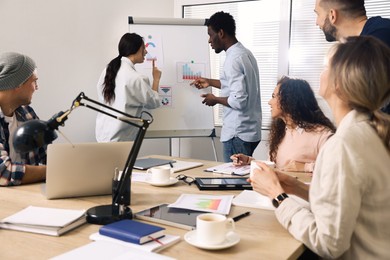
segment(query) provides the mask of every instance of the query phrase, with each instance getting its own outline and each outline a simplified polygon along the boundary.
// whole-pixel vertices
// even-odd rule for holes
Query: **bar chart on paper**
[[[183,62],[178,62],[177,65],[177,81],[179,82],[192,81],[198,78],[203,77],[204,77],[205,73],[206,64],[202,63],[198,63],[190,62],[187,63]]]
[[[197,201],[196,203],[196,207],[200,210],[218,210],[219,204],[220,204],[222,200],[220,199],[212,199],[206,198],[204,199],[199,199],[198,203]]]
[[[209,212],[221,214],[229,214],[231,205],[234,195],[211,195],[189,194],[182,194],[175,202],[169,205],[169,207],[177,208],[181,208],[193,210],[198,211]]]

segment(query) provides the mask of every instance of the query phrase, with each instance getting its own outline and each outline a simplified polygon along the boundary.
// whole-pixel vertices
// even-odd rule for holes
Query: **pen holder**
[[[123,200],[122,198],[122,203],[127,206],[128,205],[130,205],[130,178],[128,178],[125,184],[125,188],[126,187],[123,194],[122,193]],[[114,204],[114,196],[118,189],[119,189],[120,181],[118,180],[112,180],[112,204]]]

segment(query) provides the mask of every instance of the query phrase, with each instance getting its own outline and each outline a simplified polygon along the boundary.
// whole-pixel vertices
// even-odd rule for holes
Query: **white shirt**
[[[15,112],[14,114],[13,112],[13,116],[9,117],[4,115],[4,120],[8,123],[8,127],[10,135],[9,140],[10,140],[9,145],[10,152],[9,153],[9,157],[12,158],[13,161],[20,162],[22,161],[20,154],[16,152],[13,145],[13,141],[15,133],[17,129],[20,125],[24,123],[25,122],[19,122],[16,118]]]
[[[148,77],[137,72],[131,60],[125,57],[121,57],[121,66],[117,74],[115,81],[115,100],[110,106],[133,116],[140,116],[141,111],[158,108],[161,104],[160,98],[157,92],[152,90]],[[126,123],[124,123],[114,118],[98,113],[96,121],[96,138],[98,142],[125,141],[130,141],[134,140],[139,129]],[[104,69],[97,84],[98,96],[99,101],[106,104],[102,92],[106,69]],[[113,112],[107,109],[102,109],[112,114]]]
[[[326,258],[357,259],[390,259],[390,155],[375,131],[369,124],[366,116],[351,110],[342,120],[335,134],[325,143],[318,156],[309,193],[310,203],[310,208],[305,208],[290,198],[286,199],[275,212],[279,221],[293,236],[319,255]]]

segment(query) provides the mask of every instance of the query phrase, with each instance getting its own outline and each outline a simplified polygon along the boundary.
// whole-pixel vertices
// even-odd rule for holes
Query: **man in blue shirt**
[[[226,51],[226,57],[220,79],[212,79],[200,78],[190,83],[199,89],[206,88],[210,86],[221,89],[221,94],[219,98],[210,93],[201,95],[205,99],[201,102],[209,106],[220,104],[224,105],[223,118],[223,124],[221,134],[221,141],[223,144],[223,155],[225,163],[231,161],[230,156],[234,154],[241,153],[251,156],[261,139],[261,109],[259,72],[256,59],[251,52],[247,49],[237,40],[235,35],[236,27],[234,18],[228,13],[221,12],[217,12],[205,22],[208,27],[209,43],[216,53]]]
[[[367,18],[364,0],[316,0],[315,10],[314,10],[317,16],[316,24],[323,30],[326,40],[330,42],[336,41],[351,36],[358,36],[369,35],[378,38],[390,47],[390,19],[383,18],[379,16]],[[390,102],[381,109],[389,115],[390,113]]]

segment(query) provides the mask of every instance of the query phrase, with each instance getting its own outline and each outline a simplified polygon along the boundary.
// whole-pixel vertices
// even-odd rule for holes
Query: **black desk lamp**
[[[145,111],[142,112],[140,117],[132,116],[86,97],[82,91],[73,102],[71,108],[64,112],[59,112],[46,122],[41,120],[32,120],[28,121],[19,127],[15,133],[13,144],[16,151],[20,153],[25,153],[37,148],[51,143],[58,137],[55,131],[59,126],[63,126],[72,110],[80,106],[84,106],[91,109],[117,119],[133,126],[139,128],[137,135],[124,167],[119,183],[116,187],[113,187],[113,197],[111,205],[103,205],[90,208],[87,212],[87,221],[90,223],[103,225],[127,218],[132,219],[132,212],[128,205],[130,205],[131,187],[131,178],[132,170],[139,152],[143,140],[147,129],[154,119],[151,114]],[[82,102],[82,99],[113,111],[120,116],[112,114],[90,105]],[[146,119],[142,118],[145,113],[150,118]]]

